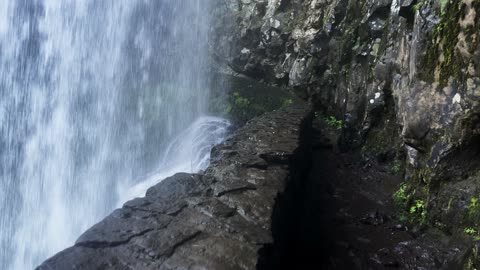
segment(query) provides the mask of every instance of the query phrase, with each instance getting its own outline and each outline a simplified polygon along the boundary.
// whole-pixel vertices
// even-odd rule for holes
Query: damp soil
[[[336,146],[338,131],[319,120],[314,120],[310,131],[309,144],[311,157],[309,169],[301,176],[300,184],[292,182],[286,192],[290,201],[277,204],[279,214],[274,218],[273,229],[275,238],[275,245],[269,252],[270,264],[263,264],[257,269],[459,269],[457,258],[466,256],[467,245],[463,242],[455,242],[452,238],[436,231],[421,231],[399,221],[397,214],[398,210],[393,201],[392,195],[401,186],[402,176],[392,174],[388,164],[366,159],[356,152],[341,153]]]
[[[378,262],[373,262],[376,253],[383,248],[392,248],[399,242],[411,240],[413,238],[407,227],[397,222],[395,215],[395,209],[391,195],[400,187],[401,177],[390,174],[387,167],[372,161],[366,161],[357,153],[342,153],[336,148],[337,132],[323,122],[314,121],[312,141],[312,165],[308,176],[303,213],[299,220],[299,232],[301,236],[298,240],[297,246],[303,246],[296,255],[297,261],[308,266],[316,267],[320,266],[324,269],[362,269]],[[385,262],[392,266],[395,262]]]

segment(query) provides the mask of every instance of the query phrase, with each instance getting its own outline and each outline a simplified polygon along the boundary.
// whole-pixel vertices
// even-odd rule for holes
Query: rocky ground
[[[473,245],[468,239],[450,235],[431,229],[427,230],[402,218],[405,214],[396,206],[392,196],[400,188],[402,177],[392,173],[390,167],[374,160],[369,160],[354,152],[341,153],[336,146],[338,130],[329,126],[320,120],[315,120],[313,125],[312,156],[312,165],[303,189],[297,196],[298,200],[295,204],[298,210],[296,214],[296,222],[290,230],[291,234],[284,254],[273,269],[316,269],[469,269],[473,264],[471,258]]]
[[[252,120],[222,144],[213,149],[211,166],[204,172],[197,174],[178,174],[164,180],[147,191],[146,197],[130,201],[83,234],[72,247],[61,252],[38,267],[39,270],[66,269],[254,269],[257,264],[262,265],[273,243],[273,237],[271,229],[277,208],[289,199],[285,189],[289,181],[297,182],[295,171],[309,162],[302,160],[309,155],[301,144],[310,114],[308,106],[298,103],[284,109],[270,113]]]

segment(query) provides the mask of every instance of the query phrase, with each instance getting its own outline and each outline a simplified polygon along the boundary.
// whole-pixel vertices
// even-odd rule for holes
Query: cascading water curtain
[[[203,150],[222,140],[227,122],[214,118],[209,118],[200,124],[194,120],[205,111],[209,93],[208,55],[209,0],[7,0],[0,3],[0,269],[32,269],[48,257],[73,243],[82,232],[109,213],[121,201],[126,189],[137,184],[134,180],[161,168],[161,164],[179,159],[177,152],[182,152],[181,161],[191,158],[184,152]],[[192,123],[197,123],[192,135],[181,133]],[[202,165],[189,167],[197,169],[205,165],[205,157],[192,161]],[[178,151],[172,150],[172,146],[185,148]],[[177,156],[164,158],[167,152]],[[203,135],[214,130],[214,136]],[[205,145],[194,145],[193,139]],[[190,142],[178,142],[179,137]]]

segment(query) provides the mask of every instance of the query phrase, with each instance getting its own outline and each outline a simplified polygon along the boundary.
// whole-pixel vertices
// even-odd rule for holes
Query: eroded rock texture
[[[48,260],[36,269],[42,270],[61,269],[205,269],[255,269],[260,256],[258,251],[273,241],[271,230],[273,210],[278,197],[284,190],[288,181],[293,179],[289,171],[294,163],[301,163],[303,155],[300,139],[305,121],[309,114],[308,106],[296,104],[288,108],[267,114],[251,121],[222,144],[213,149],[211,166],[203,174],[178,174],[164,180],[147,191],[146,197],[132,200],[83,234],[77,241],[75,245]]]
[[[289,86],[316,105],[318,109],[345,121],[341,142],[345,149],[361,148],[365,155],[388,161],[399,160],[406,166],[404,206],[407,211],[417,203],[422,205],[422,211],[417,211],[415,219],[418,224],[433,226],[450,233],[456,231],[462,233],[467,228],[480,226],[480,216],[477,202],[480,197],[479,173],[480,133],[480,1],[475,0],[225,0],[217,8],[219,22],[228,29],[218,36],[216,46],[224,48],[226,43],[232,45],[225,50],[217,50],[217,57],[237,72],[261,79],[273,84]]]

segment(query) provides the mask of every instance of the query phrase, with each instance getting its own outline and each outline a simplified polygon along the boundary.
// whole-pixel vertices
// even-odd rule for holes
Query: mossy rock
[[[457,47],[458,38],[461,33],[465,34],[465,39],[471,43],[470,48],[471,52],[475,51],[479,41],[474,42],[472,37],[480,32],[477,25],[476,27],[471,26],[463,28],[459,22],[466,15],[465,10],[466,6],[464,1],[454,1],[440,0],[440,22],[431,34],[431,42],[428,46],[427,52],[423,61],[426,72],[423,76],[422,80],[431,81],[438,80],[440,86],[446,86],[451,78],[459,82],[464,82],[468,77],[464,71],[468,66],[469,63],[465,63],[461,56],[459,55]],[[480,6],[479,0],[471,4],[474,9],[478,9]],[[475,20],[476,24],[480,21],[480,17],[477,13]]]
[[[213,114],[220,115],[230,120],[233,124],[238,126],[244,124],[249,120],[255,117],[263,114],[289,105],[298,101],[298,98],[292,93],[285,89],[264,84],[245,77],[234,76],[217,74],[215,82],[214,93],[211,99],[210,105],[210,109]]]

